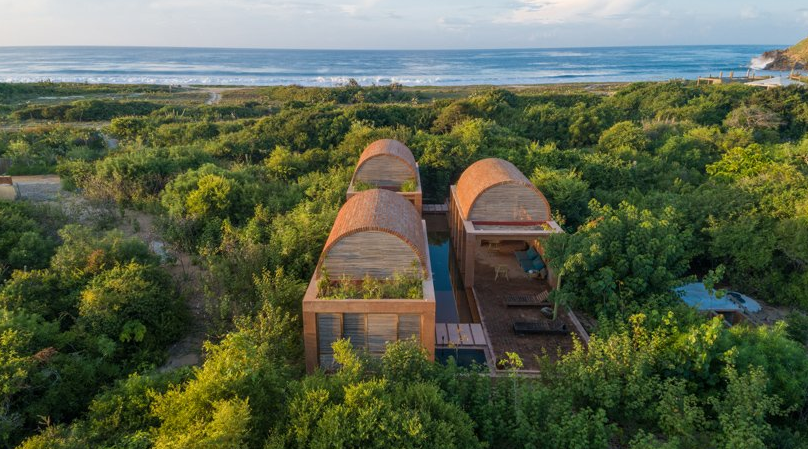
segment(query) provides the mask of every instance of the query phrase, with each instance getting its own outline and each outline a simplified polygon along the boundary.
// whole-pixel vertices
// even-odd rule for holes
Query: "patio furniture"
[[[513,322],[513,331],[518,335],[540,334],[541,335],[565,335],[570,333],[565,323],[549,321],[546,321]]]
[[[528,272],[532,271],[541,272],[541,270],[545,269],[545,264],[540,255],[532,246],[526,251],[516,251],[515,255],[524,272]]]
[[[508,307],[543,307],[553,305],[548,301],[549,291],[543,291],[537,294],[513,295],[506,296],[505,301],[505,305]]]
[[[542,280],[546,279],[547,275],[547,270],[548,269],[544,268],[538,271],[532,269],[526,273],[529,278],[538,280]]]
[[[495,279],[493,280],[497,281],[500,276],[504,277],[504,279],[509,280],[509,271],[507,265],[496,265],[495,268]]]

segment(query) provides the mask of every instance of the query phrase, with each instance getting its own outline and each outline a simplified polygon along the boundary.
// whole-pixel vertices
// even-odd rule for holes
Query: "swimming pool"
[[[436,299],[436,323],[465,323],[472,322],[468,303],[465,294],[465,290],[454,262],[453,257],[447,220],[445,215],[431,215],[426,216],[430,258],[431,262]]]
[[[465,367],[469,367],[475,365],[482,366],[486,366],[487,361],[484,349],[454,348],[437,348],[435,352],[435,359],[441,363],[446,364],[450,357],[454,358],[458,366]]]

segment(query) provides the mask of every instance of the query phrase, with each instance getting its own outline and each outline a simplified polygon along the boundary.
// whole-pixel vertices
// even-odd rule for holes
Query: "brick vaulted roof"
[[[399,194],[385,190],[374,189],[361,192],[351,197],[341,208],[326,243],[320,259],[320,265],[332,247],[342,238],[362,232],[373,231],[387,232],[398,237],[410,246],[421,263],[423,270],[428,270],[426,240],[420,215],[412,204]]]
[[[542,202],[548,212],[551,210],[548,202],[544,195],[532,184],[516,166],[506,160],[495,158],[488,158],[476,162],[467,168],[460,177],[456,185],[457,198],[463,217],[467,218],[478,198],[488,189],[503,184],[513,184],[525,186],[536,193],[537,201]]]
[[[373,158],[381,156],[391,156],[401,160],[410,168],[414,179],[417,175],[417,165],[411,150],[405,145],[397,140],[389,139],[382,139],[374,142],[367,146],[361,155],[357,164],[356,171],[366,162]]]

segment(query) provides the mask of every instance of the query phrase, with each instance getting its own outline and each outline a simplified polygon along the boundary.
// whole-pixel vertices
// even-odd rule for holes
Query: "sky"
[[[737,1],[731,0],[335,0],[0,0],[0,46],[55,45],[156,46],[194,47],[351,49],[546,48],[604,46],[730,44],[792,44],[808,36],[808,0]]]

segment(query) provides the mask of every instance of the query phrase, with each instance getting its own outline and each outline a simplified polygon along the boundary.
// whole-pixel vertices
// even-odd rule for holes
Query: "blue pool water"
[[[454,358],[459,366],[465,367],[469,367],[473,365],[477,365],[486,366],[486,357],[483,349],[438,348],[435,353],[436,360],[442,363],[447,363],[450,357]]]
[[[709,45],[703,46],[627,47],[594,48],[466,50],[299,50],[139,47],[0,47],[0,82],[60,81],[98,83],[192,84],[223,85],[286,85],[331,86],[343,84],[352,78],[364,85],[398,83],[406,85],[463,85],[486,84],[501,85],[576,82],[589,82],[688,79],[731,71],[741,73],[762,63],[756,58],[766,51],[787,46],[755,45]]]
[[[433,276],[436,298],[436,322],[443,323],[454,323],[459,322],[459,318],[458,311],[450,275],[450,241],[448,233],[440,232],[429,232],[429,250],[432,267]]]
[[[470,303],[467,298],[464,286],[455,262],[455,257],[451,245],[446,215],[426,215],[427,229],[429,248],[436,298],[436,323],[468,323],[473,322]]]

